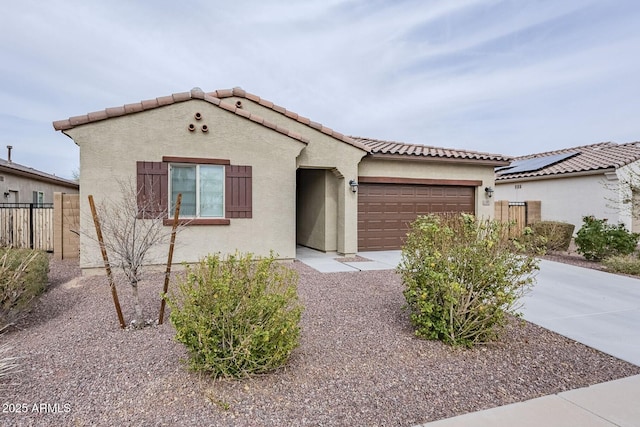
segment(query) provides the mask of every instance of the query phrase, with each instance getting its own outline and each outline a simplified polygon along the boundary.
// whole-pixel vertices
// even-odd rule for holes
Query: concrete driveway
[[[639,279],[543,260],[537,278],[537,283],[529,294],[523,298],[524,305],[522,311],[526,320],[623,360],[640,366],[640,283]]]

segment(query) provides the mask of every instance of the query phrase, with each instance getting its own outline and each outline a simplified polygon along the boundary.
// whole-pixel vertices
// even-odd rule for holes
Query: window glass
[[[38,206],[42,206],[44,203],[44,193],[40,191],[33,191],[33,194],[32,203]]]
[[[171,212],[174,212],[178,193],[182,193],[182,198],[180,210],[180,216],[196,217],[196,166],[171,166]]]
[[[200,191],[200,197],[199,204],[201,217],[223,217],[223,187],[224,179],[223,166],[200,165],[199,169],[200,173],[199,177]]]
[[[182,193],[182,199],[180,211],[180,217],[195,217],[218,218],[224,217],[224,167],[216,165],[171,165],[170,171],[171,195],[171,212],[174,211],[178,193]]]

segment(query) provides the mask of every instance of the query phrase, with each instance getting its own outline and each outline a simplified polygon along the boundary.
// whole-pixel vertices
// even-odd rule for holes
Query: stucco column
[[[352,191],[348,181],[351,179],[357,179],[357,175],[354,175],[353,178],[346,177],[339,179],[338,192],[338,218],[337,231],[338,229],[337,249],[339,253],[347,256],[356,254],[357,250],[357,194]]]

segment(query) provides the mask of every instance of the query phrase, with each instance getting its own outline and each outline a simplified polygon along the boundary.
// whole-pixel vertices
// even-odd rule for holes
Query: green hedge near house
[[[1,248],[0,253],[0,329],[13,322],[26,310],[33,299],[44,291],[48,282],[49,258],[45,252],[26,249]]]
[[[629,255],[635,251],[640,238],[640,234],[629,232],[622,223],[615,225],[607,223],[607,219],[598,219],[592,216],[585,216],[583,219],[583,225],[577,233],[575,240],[578,252],[582,254],[587,260],[600,261],[609,257],[621,255]]]
[[[535,223],[531,224],[531,228],[534,234],[545,238],[546,242],[545,244],[547,251],[568,251],[575,228],[575,225],[563,222],[553,221],[540,221]]]
[[[508,238],[508,223],[478,220],[471,215],[447,216],[433,214],[419,217],[412,223],[405,244],[402,249],[402,257],[398,269],[405,287],[404,294],[416,335],[428,339],[437,339],[449,344],[470,346],[495,340],[508,320],[507,314],[517,314],[520,299],[534,281],[534,274],[538,267],[538,259],[528,255],[526,246]]]
[[[299,344],[300,329],[299,322],[303,308],[298,300],[297,289],[298,277],[296,272],[277,262],[273,256],[266,258],[257,258],[250,254],[229,256],[224,258],[217,254],[208,256],[195,265],[188,266],[184,278],[178,281],[178,290],[166,298],[171,309],[170,319],[176,329],[176,339],[187,347],[190,355],[189,364],[192,369],[206,373],[212,377],[238,378],[268,372],[285,364],[291,353]]]

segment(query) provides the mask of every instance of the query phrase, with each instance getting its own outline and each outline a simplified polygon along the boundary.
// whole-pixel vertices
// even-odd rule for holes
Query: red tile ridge
[[[469,150],[456,149],[452,149],[416,144],[412,144],[393,141],[389,141],[360,137],[351,136],[351,138],[369,147],[372,154],[395,155],[403,156],[447,158],[457,159],[482,160],[505,163],[511,160],[511,158],[500,154],[487,153]]]
[[[105,109],[100,111],[92,112],[87,114],[88,122],[98,121],[103,120],[109,117]]]
[[[191,93],[189,92],[183,92],[179,93],[176,93],[172,95],[174,102],[182,102],[191,99]]]
[[[222,102],[220,98],[215,95],[223,97],[238,96],[243,96],[249,99],[250,95],[240,88],[237,88],[209,93],[206,93],[201,89],[197,87],[187,92],[182,92],[134,103],[127,104],[117,107],[111,107],[83,115],[71,117],[67,119],[54,121],[52,123],[55,130],[63,131],[71,129],[74,127],[107,119],[122,116],[177,103],[197,99],[203,100],[216,106],[269,128],[289,137],[308,144],[309,140],[297,133],[267,121],[258,115],[252,114],[245,110],[237,107],[233,104]]]
[[[84,115],[80,116],[76,116],[69,118],[69,122],[74,126],[85,124],[89,122],[88,115]]]
[[[365,151],[370,153],[370,148],[349,137],[330,128],[324,126],[294,112],[290,111],[283,107],[275,104],[258,96],[245,91],[241,87],[236,87],[230,90],[229,89],[217,90],[210,93],[221,98],[234,96],[244,98],[277,112],[334,138]]]
[[[170,105],[171,104],[175,103],[175,101],[172,94],[168,96],[160,97],[157,98],[157,102],[158,106]]]
[[[107,114],[108,117],[117,117],[126,114],[125,110],[123,106],[119,107],[114,107],[108,108],[105,110]]]
[[[125,111],[125,114],[129,114],[143,111],[143,109],[142,105],[139,101],[138,103],[127,104],[123,107]]]

